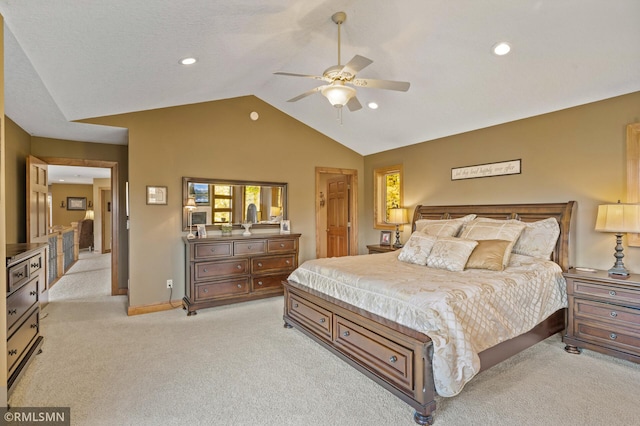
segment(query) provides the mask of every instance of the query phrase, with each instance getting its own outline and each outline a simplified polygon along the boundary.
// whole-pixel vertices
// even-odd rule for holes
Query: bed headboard
[[[432,206],[419,205],[415,208],[412,224],[412,231],[415,231],[415,221],[421,219],[454,219],[470,214],[475,214],[479,217],[486,217],[496,219],[516,219],[526,222],[531,222],[553,217],[558,221],[560,228],[560,235],[552,255],[552,260],[560,265],[564,272],[569,269],[571,259],[569,246],[571,231],[571,223],[573,210],[576,205],[575,200],[564,203],[520,204],[472,205]]]

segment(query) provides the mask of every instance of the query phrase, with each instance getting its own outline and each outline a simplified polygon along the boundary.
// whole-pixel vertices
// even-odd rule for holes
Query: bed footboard
[[[325,347],[415,409],[414,419],[419,425],[432,424],[436,404],[431,362],[432,350],[432,343],[429,337],[400,325],[327,296],[315,294],[313,290],[300,288],[297,283],[284,281],[284,317],[285,327],[295,327]]]

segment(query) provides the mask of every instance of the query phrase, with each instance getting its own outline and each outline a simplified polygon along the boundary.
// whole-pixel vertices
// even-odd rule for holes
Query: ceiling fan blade
[[[340,72],[340,75],[344,75],[346,73],[350,74],[351,76],[355,76],[359,71],[370,65],[373,61],[365,57],[359,55],[355,55],[343,68]]]
[[[362,106],[357,97],[353,96],[348,102],[346,105],[351,112],[357,111],[358,110],[362,108]]]
[[[294,73],[282,72],[274,72],[275,75],[293,76],[296,77],[310,78],[323,81],[331,81],[322,76],[310,75]]]
[[[383,89],[401,91],[406,92],[410,86],[410,82],[405,82],[385,80],[367,79],[353,79],[350,83],[355,86],[369,88]]]
[[[322,90],[327,85],[323,85],[310,90],[287,101],[288,102],[295,102],[306,97],[318,92]]]

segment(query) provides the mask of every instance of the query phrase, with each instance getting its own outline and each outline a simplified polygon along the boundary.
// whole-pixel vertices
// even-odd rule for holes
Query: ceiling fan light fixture
[[[322,95],[325,96],[334,107],[340,108],[346,105],[353,96],[355,96],[356,92],[354,88],[346,86],[341,82],[335,82],[329,85],[328,85],[321,90]]]
[[[375,102],[372,101],[367,104],[370,109],[378,109],[379,105]]]
[[[197,59],[193,57],[186,57],[188,58],[184,58],[179,61],[181,65],[191,65],[196,63],[197,61]]]
[[[495,44],[492,48],[492,52],[496,55],[498,56],[502,56],[507,54],[510,52],[511,48],[510,44],[506,42],[500,42]]]

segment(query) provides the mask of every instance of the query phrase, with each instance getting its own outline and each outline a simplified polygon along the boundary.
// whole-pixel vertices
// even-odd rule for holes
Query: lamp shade
[[[389,210],[389,217],[388,222],[392,224],[404,224],[408,223],[407,218],[407,210],[403,208],[393,208]]]
[[[94,211],[92,209],[88,209],[87,211],[86,209],[86,213],[84,219],[85,220],[93,220],[94,218]]]
[[[189,197],[185,206],[185,208],[189,209],[190,210],[197,208],[195,201],[196,200],[192,197]]]
[[[354,88],[346,86],[341,81],[337,81],[323,88],[321,92],[329,101],[334,107],[340,108],[347,104],[351,98],[355,95],[356,91]]]
[[[615,204],[599,205],[595,229],[596,231],[618,233],[636,233],[640,232],[640,205],[636,204],[626,204],[619,203]]]

